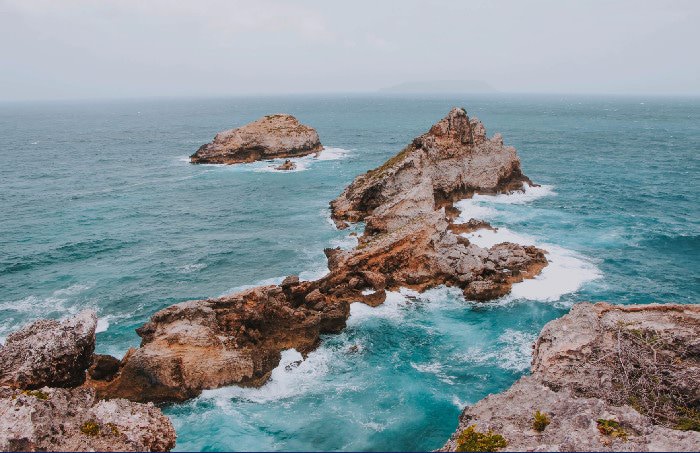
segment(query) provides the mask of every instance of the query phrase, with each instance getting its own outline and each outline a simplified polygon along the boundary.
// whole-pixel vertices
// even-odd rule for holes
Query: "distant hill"
[[[492,93],[497,91],[485,81],[471,80],[443,80],[441,81],[433,81],[407,82],[380,89],[379,92],[394,93],[423,93],[427,94],[444,93]]]

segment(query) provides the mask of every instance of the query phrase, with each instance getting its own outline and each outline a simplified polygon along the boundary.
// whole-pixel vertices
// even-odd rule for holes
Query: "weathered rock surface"
[[[444,447],[443,451],[456,451],[458,435],[471,425],[480,432],[492,431],[503,436],[507,442],[506,451],[700,451],[700,398],[700,305],[639,305],[617,306],[604,303],[575,305],[569,314],[546,325],[535,344],[531,375],[522,378],[505,392],[489,396],[463,411],[457,431]],[[547,414],[550,422],[541,432],[533,429],[533,418],[536,411]]]
[[[82,384],[85,379],[85,370],[90,366],[95,345],[95,332],[97,321],[94,311],[87,310],[63,321],[49,320],[39,320],[22,328],[8,336],[5,344],[0,347],[0,385],[26,389],[33,389],[46,386],[59,387],[72,387]]]
[[[212,142],[201,146],[190,158],[191,163],[231,164],[278,158],[297,157],[319,152],[323,149],[316,131],[311,127],[301,124],[294,116],[286,114],[275,114],[266,116],[244,126],[218,133]]]
[[[452,200],[480,191],[491,193],[522,188],[527,179],[520,171],[520,164],[513,148],[504,147],[500,138],[487,139],[482,125],[475,119],[470,120],[463,109],[453,109],[447,116],[383,166],[357,178],[331,206],[333,218],[340,227],[347,221],[365,220],[367,227],[353,250],[327,249],[329,274],[315,281],[299,281],[297,277],[289,277],[280,285],[259,287],[217,299],[181,303],[158,312],[138,332],[142,339],[141,347],[130,351],[122,360],[119,372],[111,380],[95,378],[88,383],[102,396],[127,398],[136,401],[184,400],[198,394],[204,389],[234,384],[262,385],[279,361],[282,349],[294,348],[304,354],[316,347],[321,334],[339,332],[345,325],[350,303],[359,301],[374,306],[383,303],[387,291],[406,287],[422,290],[439,285],[458,286],[470,300],[488,300],[508,294],[513,283],[535,276],[547,263],[544,252],[536,248],[509,243],[498,244],[488,249],[476,246],[450,229],[456,210],[451,204]]]
[[[469,118],[464,109],[453,108],[448,115],[383,165],[356,178],[331,205],[333,218],[341,229],[348,222],[366,221],[370,232],[396,229],[404,223],[422,214],[430,214],[440,207],[450,205],[452,201],[468,197],[475,193],[495,193],[523,189],[523,183],[532,183],[522,173],[519,160],[513,147],[503,145],[502,137],[498,133],[488,140],[483,124],[476,118]]]
[[[96,399],[94,390],[84,388],[64,389],[51,388],[29,391],[0,387],[0,451],[168,451],[174,447],[176,435],[170,420],[151,404],[141,404],[119,399],[100,401]]]
[[[175,445],[175,432],[168,418],[151,404],[146,405],[123,400],[97,401],[94,389],[83,387],[88,367],[91,375],[109,379],[119,369],[119,362],[108,356],[94,354],[97,317],[91,309],[62,321],[38,320],[9,335],[0,352],[0,451],[168,451]]]

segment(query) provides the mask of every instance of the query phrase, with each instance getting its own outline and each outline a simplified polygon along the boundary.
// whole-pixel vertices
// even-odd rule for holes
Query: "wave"
[[[248,388],[235,386],[203,391],[199,399],[207,400],[212,399],[221,404],[235,399],[248,401],[256,403],[263,403],[291,398],[314,389],[318,378],[328,373],[329,365],[333,359],[333,351],[323,346],[308,354],[305,361],[301,353],[294,349],[284,350],[279,364],[271,373],[270,379],[261,388]]]
[[[506,370],[520,372],[528,370],[530,366],[532,354],[532,345],[537,338],[537,334],[533,332],[524,332],[511,329],[507,329],[499,336],[494,349],[486,349],[479,347],[469,348],[466,353],[460,356],[460,359],[466,362],[476,364],[492,364]]]
[[[549,263],[538,276],[532,279],[526,279],[519,283],[514,284],[509,295],[505,296],[503,300],[524,299],[543,301],[557,301],[566,294],[575,292],[588,282],[601,278],[602,274],[594,263],[579,253],[556,245],[540,241],[537,238],[514,232],[505,227],[499,227],[496,231],[482,229],[469,233],[461,234],[472,243],[481,247],[489,248],[498,243],[509,242],[525,245],[534,245],[545,250],[547,259]]]
[[[499,227],[495,230],[483,229],[461,234],[477,246],[488,248],[503,242],[511,242],[523,245],[534,245],[547,251],[548,264],[535,279],[527,279],[522,282],[514,284],[510,294],[501,299],[501,302],[519,299],[524,299],[554,302],[566,294],[575,292],[586,283],[600,278],[602,274],[593,262],[579,253],[525,234],[517,233],[505,227]],[[472,218],[488,220],[497,216],[500,212],[492,205],[503,204],[524,204],[555,193],[552,186],[531,187],[526,185],[524,191],[492,196],[486,195],[476,195],[472,198],[460,201],[455,204],[462,211],[458,220],[465,222]]]
[[[293,173],[305,171],[314,165],[319,162],[340,160],[346,158],[352,151],[338,147],[325,147],[322,151],[316,154],[292,158],[278,158],[248,163],[243,163],[231,165],[223,164],[208,164],[207,167],[223,168],[228,171],[239,172],[289,173]],[[292,170],[279,170],[275,168],[286,162],[284,161],[289,160],[295,164],[296,168]],[[189,163],[189,158],[179,157],[179,161]]]

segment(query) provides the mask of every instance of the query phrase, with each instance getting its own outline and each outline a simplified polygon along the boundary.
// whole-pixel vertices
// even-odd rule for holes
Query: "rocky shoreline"
[[[365,228],[353,249],[325,249],[329,273],[314,281],[303,281],[291,275],[280,284],[255,287],[219,298],[183,302],[158,311],[137,331],[142,344],[129,350],[122,359],[94,353],[96,317],[90,310],[63,321],[40,320],[10,335],[0,350],[0,450],[87,450],[166,451],[175,446],[175,432],[169,420],[153,403],[186,401],[205,390],[232,385],[261,387],[279,364],[282,351],[293,348],[305,355],[317,348],[323,335],[343,331],[353,302],[381,306],[389,292],[405,288],[422,291],[442,285],[460,288],[466,299],[484,302],[509,294],[513,284],[536,277],[548,263],[545,249],[506,242],[483,248],[470,242],[465,233],[494,228],[479,218],[460,223],[460,212],[453,203],[476,194],[493,194],[522,190],[534,184],[522,173],[515,149],[504,145],[499,133],[489,139],[481,122],[458,107],[381,166],[357,177],[330,205],[331,217],[340,230],[361,221]],[[446,451],[528,450],[533,451],[593,450],[699,450],[700,442],[700,307],[685,305],[616,306],[607,304],[579,304],[567,315],[546,325],[535,345],[531,373],[503,393],[490,396],[463,411],[458,429],[442,450]],[[288,115],[271,115],[239,129],[223,132],[192,156],[192,163],[231,163],[308,154],[322,149],[317,134]]]
[[[700,306],[671,304],[621,305],[580,303],[574,306],[568,315],[546,324],[534,345],[531,374],[522,378],[506,391],[487,397],[464,410],[459,419],[459,428],[440,451],[494,451],[472,449],[488,446],[507,451],[700,451]]]
[[[53,320],[39,320],[9,335],[4,345],[0,347],[0,451],[168,451],[175,446],[176,433],[170,421],[153,403],[143,404],[121,399],[99,400],[94,389],[84,386],[86,371],[94,361],[95,335],[97,320],[94,312],[88,310],[61,322]]]
[[[230,385],[261,386],[279,362],[283,350],[293,348],[305,355],[317,347],[322,334],[339,333],[344,327],[354,301],[376,306],[384,302],[387,291],[409,288],[421,291],[440,285],[458,286],[470,300],[489,300],[508,294],[512,284],[536,276],[547,263],[544,250],[507,242],[485,249],[452,232],[455,210],[451,201],[476,193],[492,193],[522,189],[529,180],[522,173],[514,148],[505,146],[498,134],[489,140],[479,120],[469,118],[464,110],[455,108],[448,115],[384,165],[357,178],[331,205],[332,216],[339,228],[347,226],[347,222],[365,221],[366,229],[353,250],[327,249],[329,274],[315,281],[301,281],[293,275],[280,284],[258,287],[220,298],[180,303],[157,312],[148,323],[136,330],[142,339],[140,347],[128,351],[114,375],[104,379],[92,378],[87,383],[103,398],[122,398],[142,402],[182,401],[199,395],[202,390]]]
[[[213,141],[201,146],[195,153],[190,156],[190,162],[197,164],[234,164],[281,158],[299,157],[318,153],[323,150],[318,134],[313,128],[302,124],[292,115],[284,114],[274,114],[265,116],[241,127],[220,132],[215,137]],[[290,170],[294,164],[290,162],[282,165],[282,170]]]

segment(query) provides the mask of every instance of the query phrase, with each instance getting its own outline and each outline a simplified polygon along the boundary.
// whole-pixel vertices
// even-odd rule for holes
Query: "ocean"
[[[357,175],[381,164],[458,105],[483,121],[489,135],[498,132],[518,150],[524,173],[539,185],[521,194],[476,197],[459,203],[465,215],[488,219],[499,231],[474,233],[470,240],[482,244],[510,241],[533,243],[548,250],[551,263],[538,278],[516,285],[511,295],[490,303],[465,302],[458,291],[436,288],[420,295],[407,290],[390,294],[385,305],[375,308],[353,303],[347,330],[329,337],[304,360],[296,351],[287,351],[268,383],[259,389],[231,387],[211,390],[188,402],[163,406],[178,431],[177,450],[428,450],[440,447],[454,430],[461,407],[503,390],[528,371],[532,343],[545,323],[565,314],[573,304],[581,301],[698,303],[700,294],[700,98],[490,95],[450,96],[302,96],[0,104],[0,340],[22,324],[38,318],[59,318],[92,306],[100,316],[96,351],[121,356],[140,341],[134,330],[159,309],[187,300],[215,297],[255,285],[277,282],[290,273],[316,279],[326,270],[323,248],[354,245],[348,231],[336,231],[329,217],[328,203]],[[231,166],[190,165],[187,157],[221,130],[244,124],[265,114],[287,112],[316,129],[327,149],[318,158],[303,157],[294,172],[274,171],[268,162]]]

